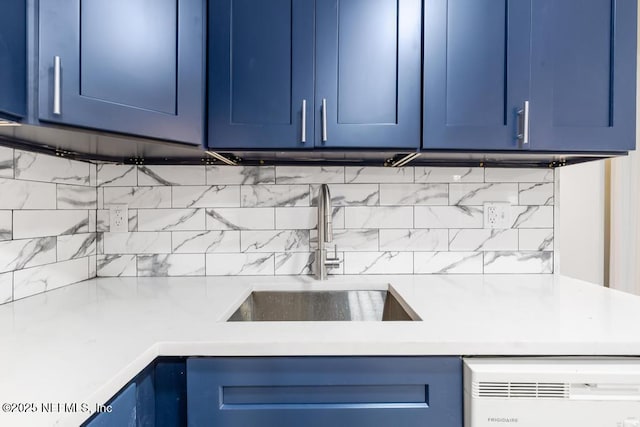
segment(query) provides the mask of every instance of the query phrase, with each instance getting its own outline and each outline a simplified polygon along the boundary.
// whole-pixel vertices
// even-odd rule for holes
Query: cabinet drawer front
[[[304,426],[352,425],[381,426],[398,425],[407,426],[462,427],[461,360],[456,357],[262,357],[222,358],[190,358],[187,362],[188,414],[189,425],[244,426],[259,425]]]

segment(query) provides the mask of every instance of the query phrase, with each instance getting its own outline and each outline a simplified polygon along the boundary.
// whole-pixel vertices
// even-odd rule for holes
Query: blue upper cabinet
[[[531,0],[426,0],[424,17],[424,112],[423,149],[506,150],[526,148],[517,137],[519,124],[518,113],[529,96],[529,49],[531,13]]]
[[[269,0],[214,0],[210,4],[209,77],[209,146],[213,148],[268,149],[299,149],[319,147],[369,147],[376,148],[393,147],[418,148],[420,139],[421,0]]]
[[[423,149],[503,150],[526,150],[564,152],[626,151],[635,148],[636,56],[636,32],[637,2],[632,0],[484,0],[426,0],[424,17],[424,94]]]
[[[316,96],[314,108],[316,120],[315,147],[419,148],[421,115],[421,14],[422,8],[420,0],[318,0],[316,4]]]
[[[533,0],[531,108],[531,142],[535,150],[566,151],[623,151],[635,149],[636,61],[636,31],[637,1],[632,0]]]
[[[26,0],[3,0],[0,15],[0,116],[6,116],[13,120],[25,117],[27,113],[26,99],[27,95],[27,52],[26,41],[27,35]]]
[[[312,148],[314,131],[313,109],[314,25],[314,0],[212,0],[209,7],[209,146],[219,148],[263,149],[280,148]]]
[[[132,380],[126,387],[110,400],[109,405],[111,410],[94,414],[83,426],[88,427],[171,427],[186,425],[187,410],[186,365],[184,358],[170,358],[161,358],[153,362]]]
[[[102,130],[202,145],[204,140],[205,52],[205,2],[201,0],[40,0],[39,7],[39,116],[42,120]]]

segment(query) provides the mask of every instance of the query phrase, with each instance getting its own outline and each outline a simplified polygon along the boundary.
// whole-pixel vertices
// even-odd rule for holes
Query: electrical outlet
[[[501,229],[508,229],[511,225],[511,204],[507,202],[488,202],[484,204],[484,228]]]
[[[110,232],[128,232],[128,205],[124,204],[119,205],[110,205],[109,209],[110,223]]]

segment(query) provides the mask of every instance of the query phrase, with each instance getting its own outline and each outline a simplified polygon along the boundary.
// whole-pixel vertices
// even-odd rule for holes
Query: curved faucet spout
[[[321,221],[323,225],[324,237],[323,242],[329,243],[332,242],[333,233],[332,226],[332,207],[330,191],[327,184],[322,184],[320,188],[320,192],[318,200],[318,225]]]

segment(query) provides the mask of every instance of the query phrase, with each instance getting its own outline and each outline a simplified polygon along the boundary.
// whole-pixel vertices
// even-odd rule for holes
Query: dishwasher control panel
[[[640,427],[640,358],[522,357],[487,358],[483,357],[472,357],[464,359],[464,387],[465,427],[485,427],[506,426],[529,427],[564,427],[569,426],[592,427]]]

